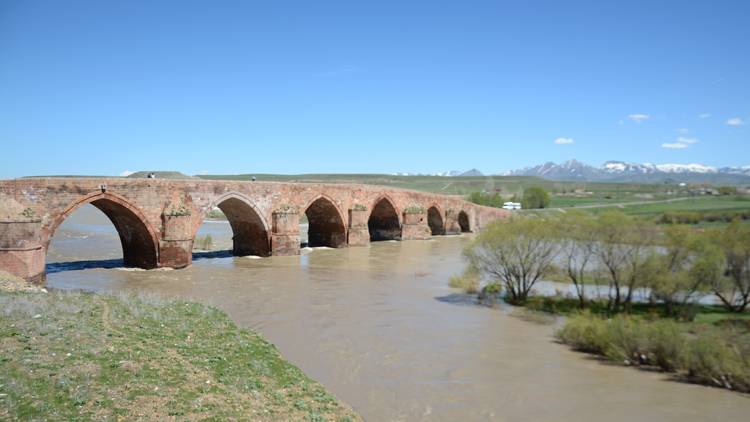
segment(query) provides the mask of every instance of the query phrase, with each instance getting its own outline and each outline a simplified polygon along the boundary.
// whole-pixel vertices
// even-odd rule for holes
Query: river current
[[[239,324],[257,331],[279,348],[281,354],[371,421],[540,421],[544,420],[681,421],[746,420],[750,414],[750,396],[671,380],[667,374],[616,366],[568,349],[553,339],[554,327],[521,320],[506,306],[491,308],[476,306],[448,286],[448,278],[462,270],[461,252],[471,235],[439,237],[429,241],[377,242],[366,248],[304,249],[302,256],[261,258],[233,257],[223,252],[197,253],[192,266],[181,270],[142,270],[122,268],[120,240],[108,219],[92,206],[84,206],[64,222],[55,234],[48,255],[48,286],[52,288],[134,292],[189,299],[211,304],[227,312]],[[226,222],[205,222],[198,235],[212,234],[218,249],[231,249],[231,229]]]

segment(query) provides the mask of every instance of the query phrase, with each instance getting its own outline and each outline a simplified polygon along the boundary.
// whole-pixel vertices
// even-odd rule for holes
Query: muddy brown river
[[[286,357],[371,421],[583,421],[738,421],[750,419],[750,396],[727,391],[673,381],[668,375],[612,365],[568,349],[553,340],[554,326],[531,323],[513,316],[509,308],[490,309],[469,304],[447,285],[449,276],[462,270],[461,250],[471,238],[467,236],[440,237],[430,241],[378,242],[367,248],[305,250],[301,256],[264,258],[232,257],[222,253],[197,254],[193,267],[181,270],[137,270],[121,268],[119,239],[110,222],[97,209],[86,205],[64,222],[54,237],[48,256],[48,285],[53,288],[140,292],[195,300],[214,305],[226,311],[237,323],[261,332]],[[231,247],[231,228],[224,222],[206,222],[198,235],[210,233],[220,249]]]

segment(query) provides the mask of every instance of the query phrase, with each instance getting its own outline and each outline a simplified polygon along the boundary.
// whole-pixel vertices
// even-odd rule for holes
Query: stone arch
[[[446,231],[444,221],[442,214],[437,205],[432,205],[427,209],[428,224],[432,235],[445,235]]]
[[[80,207],[89,203],[104,213],[113,224],[120,238],[123,254],[124,265],[149,269],[156,268],[158,264],[159,247],[158,236],[146,217],[137,207],[121,196],[107,192],[95,192],[79,198],[65,208],[63,212],[53,219],[43,234],[43,243],[46,251],[53,236],[60,224]]]
[[[227,218],[233,233],[233,255],[238,256],[256,255],[266,257],[271,255],[269,227],[262,213],[247,197],[235,192],[229,192],[212,201],[211,205],[205,209],[195,227],[193,233],[193,240],[200,226],[208,213],[215,207],[219,208]]]
[[[332,199],[325,195],[319,195],[305,206],[304,211],[308,221],[308,245],[312,247],[323,246],[338,248],[345,247],[347,236],[345,220],[340,210]]]
[[[461,232],[471,232],[470,220],[468,215],[465,211],[461,210],[458,215],[458,221],[460,228]]]
[[[393,201],[386,195],[382,195],[373,202],[368,220],[368,228],[371,241],[392,240],[400,239],[402,235],[402,230],[400,218],[400,214]]]

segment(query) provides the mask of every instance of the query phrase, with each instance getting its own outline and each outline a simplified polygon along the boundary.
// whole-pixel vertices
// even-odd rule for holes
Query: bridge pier
[[[428,219],[427,212],[423,207],[411,206],[404,210],[402,232],[401,240],[423,240],[431,237],[431,230],[428,224]]]
[[[360,205],[356,205],[351,209],[349,211],[349,219],[348,242],[348,246],[368,246],[370,242],[370,235],[368,227],[368,218],[367,207]]]
[[[271,238],[271,255],[276,256],[282,256],[299,255],[300,251],[299,220],[299,211],[294,207],[290,206],[286,206],[273,212],[272,216],[273,220]]]
[[[23,208],[18,202],[11,198],[0,198],[4,201],[2,213],[0,215],[0,269],[8,272],[29,282],[43,284],[45,279],[45,260],[46,250],[41,241],[41,219],[29,208]]]
[[[461,227],[459,223],[459,213],[454,209],[446,209],[445,228],[445,235],[456,235],[461,233]]]
[[[159,266],[173,268],[177,269],[189,266],[192,262],[192,252],[194,240],[192,236],[192,221],[190,213],[182,213],[169,211],[162,214],[163,228],[163,235],[159,242]]]

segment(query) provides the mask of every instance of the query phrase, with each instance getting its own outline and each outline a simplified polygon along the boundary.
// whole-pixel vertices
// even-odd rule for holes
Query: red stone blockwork
[[[148,268],[161,267],[181,268],[191,264],[193,242],[200,225],[214,207],[220,208],[230,221],[235,237],[234,254],[290,255],[299,254],[299,219],[304,214],[310,222],[310,243],[335,246],[367,246],[371,240],[394,238],[407,240],[428,238],[432,233],[428,223],[427,210],[435,206],[440,218],[432,218],[433,224],[442,224],[445,234],[479,230],[489,222],[509,216],[508,211],[475,205],[457,197],[368,185],[229,181],[105,178],[31,178],[0,181],[0,269],[33,281],[43,280],[46,250],[57,227],[80,206],[90,203],[104,212],[112,221],[121,237],[126,264]]]

